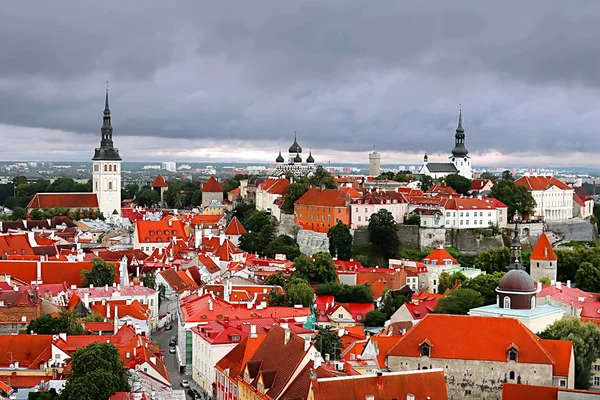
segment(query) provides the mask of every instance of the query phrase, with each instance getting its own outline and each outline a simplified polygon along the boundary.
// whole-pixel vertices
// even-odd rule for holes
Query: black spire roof
[[[289,149],[289,153],[302,153],[302,149],[297,142],[296,135],[296,131],[294,134],[294,141],[292,145],[291,145]]]
[[[276,162],[279,163],[283,163],[285,161],[281,154],[281,150],[279,150],[279,154],[277,158],[276,157]]]
[[[298,151],[296,154],[296,156],[293,161],[296,163],[301,163],[302,161],[302,157],[301,159],[300,155]]]
[[[101,129],[101,138],[100,147],[95,149],[95,153],[92,160],[105,160],[120,161],[121,159],[118,149],[114,148],[112,137],[113,129],[111,123],[111,113],[109,107],[109,101],[108,86],[106,89],[105,102],[105,106],[103,114],[103,123]]]
[[[306,160],[307,163],[314,163],[315,160],[314,159],[312,156],[312,150],[310,150],[308,158]]]
[[[453,157],[460,158],[468,156],[468,151],[464,145],[465,139],[465,135],[462,120],[462,108],[459,112],[459,117],[458,126],[456,130],[455,137],[455,146],[452,152]]]
[[[517,223],[515,222],[514,234],[513,238],[511,242],[511,250],[510,248],[511,256],[511,261],[507,268],[508,270],[517,269],[521,270],[525,270],[525,268],[520,261],[520,257],[522,249],[522,245],[520,241],[519,235],[519,231]]]

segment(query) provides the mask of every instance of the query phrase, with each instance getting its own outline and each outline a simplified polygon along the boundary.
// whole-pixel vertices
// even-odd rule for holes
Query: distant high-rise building
[[[171,172],[175,172],[176,170],[176,162],[168,161],[164,162],[162,162],[161,169]]]
[[[110,218],[114,214],[121,214],[121,158],[118,149],[114,148],[112,136],[113,130],[111,123],[111,113],[109,107],[108,88],[106,89],[105,106],[103,114],[103,122],[101,130],[101,138],[100,147],[95,149],[95,153],[93,159],[93,191],[97,196],[99,208],[106,218]]]
[[[375,151],[369,154],[369,175],[372,176],[376,176],[380,175],[380,168],[381,154]]]

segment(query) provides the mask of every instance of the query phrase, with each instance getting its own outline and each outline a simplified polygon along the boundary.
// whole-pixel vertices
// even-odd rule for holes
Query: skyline
[[[31,7],[28,1],[8,5],[6,22],[0,30],[0,50],[9,57],[0,67],[0,131],[5,139],[2,161],[88,161],[99,141],[105,81],[109,80],[115,144],[125,161],[232,162],[271,162],[292,143],[295,130],[301,147],[312,150],[317,163],[366,163],[373,146],[382,153],[382,164],[421,164],[426,151],[431,161],[446,161],[453,144],[459,106],[462,102],[467,148],[475,166],[594,167],[595,150],[600,147],[596,128],[600,123],[600,56],[586,50],[595,47],[595,22],[600,16],[600,5],[584,1],[576,9],[557,1],[494,4],[433,2],[426,4],[366,3],[306,2],[281,7],[271,1],[199,5],[189,0],[171,8],[157,1],[83,5],[73,0],[61,2],[60,12],[47,3]],[[118,14],[111,6],[119,4]]]

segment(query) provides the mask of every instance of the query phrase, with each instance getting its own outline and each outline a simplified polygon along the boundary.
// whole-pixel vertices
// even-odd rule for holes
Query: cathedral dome
[[[296,135],[295,134],[293,144],[291,145],[289,149],[289,153],[302,153],[302,149],[297,142],[296,137]]]
[[[525,270],[519,269],[510,269],[499,282],[498,290],[502,291],[515,292],[524,292],[522,293],[536,292],[536,288],[533,280],[529,274]]]
[[[296,163],[301,163],[302,161],[302,159],[298,153],[297,152],[296,156],[293,161]]]
[[[314,159],[312,156],[312,152],[310,152],[308,158],[306,160],[307,163],[314,163],[315,160]]]
[[[283,163],[285,161],[281,154],[281,152],[280,150],[278,157],[276,158],[276,162],[279,163]]]

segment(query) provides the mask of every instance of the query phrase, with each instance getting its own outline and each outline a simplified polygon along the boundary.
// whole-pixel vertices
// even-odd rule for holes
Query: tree
[[[396,224],[393,216],[387,209],[381,209],[370,217],[368,228],[369,235],[369,239],[372,244],[380,253],[384,258],[390,258],[395,255],[399,247],[399,237],[398,239]]]
[[[136,184],[128,184],[122,189],[121,196],[124,199],[133,199],[138,191],[140,190],[139,186]]]
[[[263,211],[254,211],[247,214],[241,222],[246,231],[259,233],[265,226],[272,225],[272,217]]]
[[[321,252],[314,254],[314,272],[309,282],[314,283],[318,283],[335,282],[337,278],[337,268],[333,261],[332,256],[328,253]]]
[[[308,191],[308,185],[304,183],[296,182],[287,186],[284,190],[283,202],[281,206],[281,211],[287,214],[293,214],[294,210],[294,203]]]
[[[492,249],[479,252],[475,260],[475,267],[478,268],[487,273],[500,272],[505,271],[506,268],[511,262],[510,248],[505,247],[498,249]]]
[[[363,324],[366,327],[383,327],[387,319],[386,315],[381,311],[379,309],[375,309],[375,310],[368,312],[365,317]]]
[[[543,277],[539,279],[539,282],[543,284],[545,286],[550,286],[551,284],[551,280],[547,277]]]
[[[57,327],[57,318],[51,317],[53,315],[47,314],[33,320],[29,323],[26,329],[28,333],[47,334],[55,334],[59,333]]]
[[[498,176],[490,172],[484,172],[480,174],[480,179],[485,180],[492,180],[490,181],[495,182],[498,180]]]
[[[502,179],[494,184],[490,192],[489,196],[498,199],[508,207],[508,217],[512,219],[515,215],[517,213],[525,218],[532,215],[536,205],[536,203],[531,194],[524,186],[517,186],[513,180],[509,179]]]
[[[289,284],[286,290],[286,295],[289,303],[292,305],[302,304],[302,306],[307,307],[311,307],[313,303],[314,294],[313,290],[308,283],[304,281],[305,282],[293,283]]]
[[[467,280],[466,276],[460,272],[455,272],[451,274],[447,272],[442,272],[439,277],[438,284],[438,293],[443,294],[448,290],[452,290],[455,286],[457,282],[463,283]]]
[[[455,314],[466,315],[470,309],[479,307],[484,304],[484,299],[479,293],[471,289],[460,288],[449,291],[444,297],[439,299],[437,305],[434,310],[434,313],[447,314]]]
[[[149,288],[152,289],[156,289],[156,277],[154,273],[155,272],[148,272],[141,276],[140,278],[140,282],[142,282],[144,286]]]
[[[600,357],[600,328],[593,323],[585,323],[576,318],[565,318],[555,322],[538,335],[543,339],[569,340],[573,342],[573,348],[575,356],[575,387],[579,389],[588,389],[591,383],[592,364]]]
[[[416,213],[412,213],[406,220],[404,224],[405,225],[411,225],[420,226],[421,220],[421,219],[420,215]]]
[[[378,308],[385,316],[386,320],[390,318],[392,314],[396,311],[394,300],[391,291],[386,289],[383,294]]]
[[[23,220],[27,219],[27,213],[25,209],[21,207],[16,207],[11,211],[13,211],[12,218],[14,220]]]
[[[269,306],[287,306],[288,304],[286,300],[286,295],[279,292],[280,291],[276,288],[272,288],[268,295],[267,302]]]
[[[502,180],[509,180],[514,181],[514,178],[512,174],[509,170],[504,170],[502,174]]]
[[[433,185],[434,183],[432,177],[427,175],[425,175],[421,178],[420,183],[420,189],[424,192],[428,191]]]
[[[61,399],[70,400],[108,400],[110,396],[117,392],[129,392],[130,388],[128,380],[128,375],[123,363],[120,358],[119,349],[111,343],[101,342],[96,342],[74,351],[70,365],[71,369],[67,383],[61,395]]]
[[[445,181],[446,185],[451,187],[460,194],[464,195],[468,194],[472,186],[472,181],[456,173],[449,175],[445,177]]]
[[[241,197],[237,199],[235,208],[233,210],[233,216],[237,217],[238,221],[243,221],[246,215],[253,211],[257,211],[256,210],[254,203]]]
[[[158,193],[154,190],[148,187],[144,187],[137,192],[135,196],[135,203],[143,207],[150,207],[154,205],[159,203],[160,197]]]
[[[394,176],[393,180],[400,182],[410,182],[413,178],[413,176],[411,172],[406,170],[402,170],[404,171],[400,171]]]
[[[258,253],[260,248],[258,238],[259,233],[255,232],[245,232],[240,238],[239,248],[249,253],[253,254]]]
[[[301,254],[298,243],[292,237],[285,235],[279,235],[272,240],[264,251],[265,255],[272,258],[276,256],[276,254],[285,254],[288,260],[294,260]]]
[[[315,268],[313,260],[302,254],[294,260],[294,264],[293,265],[295,270],[293,276],[301,278],[309,282],[311,278],[314,274]]]
[[[373,179],[376,180],[393,180],[394,178],[394,173],[391,171],[385,171],[387,172],[382,172],[377,176]]]
[[[82,335],[84,331],[82,324],[78,320],[81,316],[74,310],[61,310],[58,317],[54,317],[50,314],[42,316],[31,321],[27,327],[27,333],[48,334],[66,333],[69,335]]]
[[[332,226],[328,231],[327,236],[329,240],[329,251],[331,255],[336,257],[341,260],[349,260],[351,255],[353,239],[348,226],[341,221],[338,221],[336,225]]]
[[[87,287],[91,285],[98,287],[107,285],[111,286],[115,281],[116,276],[115,265],[112,263],[108,263],[100,258],[96,257],[91,260],[92,266],[91,270],[84,269],[81,271],[82,279],[82,286]]]
[[[333,295],[337,303],[374,303],[374,298],[370,284],[363,284],[351,286],[344,284],[340,284],[336,282],[329,282],[327,283],[317,285],[316,293],[319,295]]]
[[[476,291],[482,295],[484,299],[484,305],[488,305],[495,304],[496,300],[496,292],[495,290],[498,286],[500,281],[505,274],[504,272],[495,272],[490,274],[482,274],[475,277],[475,278],[462,281],[462,287],[467,289],[471,289]]]
[[[315,338],[314,347],[320,352],[322,357],[325,358],[327,354],[334,360],[339,359],[341,353],[344,347],[344,346],[339,336],[337,331],[332,329],[330,326],[318,328]]]
[[[600,259],[596,258],[593,263],[587,262],[583,262],[580,266],[575,275],[575,280],[577,284],[577,288],[587,292],[592,292],[596,293],[600,291]]]
[[[328,172],[320,165],[316,167],[316,168],[308,180],[310,186],[319,187],[323,186],[327,189],[337,189],[337,185],[332,175]]]
[[[277,273],[270,275],[265,279],[264,284],[267,285],[279,286],[283,288],[286,284],[286,280],[282,272],[278,271]]]

